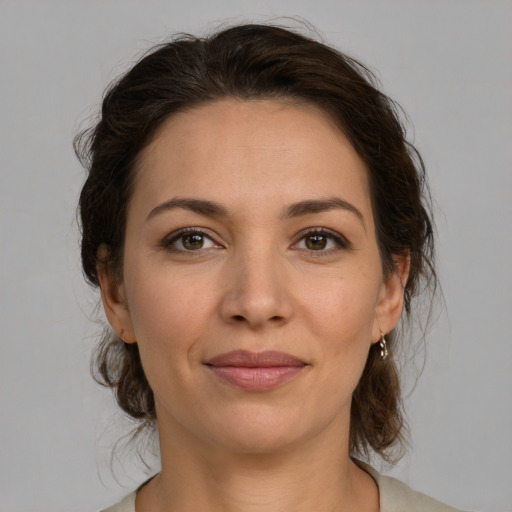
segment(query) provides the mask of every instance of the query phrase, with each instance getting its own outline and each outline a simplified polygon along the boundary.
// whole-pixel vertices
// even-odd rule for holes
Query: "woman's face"
[[[112,326],[126,342],[137,341],[147,378],[154,392],[159,428],[186,441],[242,452],[266,452],[317,439],[348,440],[351,397],[363,370],[371,345],[380,339],[379,327],[388,333],[398,321],[402,305],[402,288],[398,274],[384,281],[378,249],[365,165],[343,134],[316,108],[281,102],[220,100],[170,117],[141,155],[133,193],[128,210],[122,282],[117,282],[102,272],[101,279],[105,308]]]

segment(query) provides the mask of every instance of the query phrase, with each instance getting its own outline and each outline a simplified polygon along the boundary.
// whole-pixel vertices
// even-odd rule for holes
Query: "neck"
[[[309,512],[313,510],[335,512],[345,510],[353,510],[373,512],[378,511],[378,489],[372,478],[351,461],[348,451],[348,442],[335,444],[329,443],[329,436],[323,436],[301,443],[299,447],[290,446],[278,452],[266,453],[242,453],[204,445],[197,442],[189,442],[175,431],[167,436],[165,426],[160,423],[160,445],[162,457],[162,469],[160,474],[139,492],[136,503],[137,512],[207,512]]]

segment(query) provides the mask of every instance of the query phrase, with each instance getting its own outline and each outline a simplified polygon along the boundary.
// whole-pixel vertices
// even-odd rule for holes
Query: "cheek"
[[[211,314],[214,300],[211,291],[201,280],[189,278],[181,273],[169,272],[152,272],[148,268],[145,272],[133,272],[132,275],[139,276],[136,280],[131,281],[127,289],[131,317],[135,334],[138,342],[142,357],[147,361],[154,357],[156,363],[165,359],[167,363],[184,359],[183,356],[193,352],[197,340],[200,336],[205,322]]]
[[[374,277],[356,278],[356,273],[346,272],[347,277],[333,276],[325,278],[322,283],[316,282],[304,287],[304,303],[311,321],[317,323],[317,328],[330,334],[329,338],[338,337],[348,342],[368,335],[368,340],[373,325],[380,288],[378,279]]]
[[[324,283],[324,293],[310,293],[307,317],[310,323],[309,332],[316,333],[319,339],[318,346],[319,350],[317,363],[321,366],[326,395],[331,394],[336,404],[344,403],[354,390],[362,374],[371,346],[371,339],[380,288],[377,275],[362,279],[336,277]]]

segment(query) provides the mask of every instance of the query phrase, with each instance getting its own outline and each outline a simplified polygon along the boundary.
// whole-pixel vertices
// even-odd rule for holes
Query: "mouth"
[[[206,367],[220,379],[234,386],[251,391],[267,391],[275,388],[295,378],[309,365],[305,362],[289,354],[276,351],[255,352],[245,351],[232,351],[212,358],[205,363]]]

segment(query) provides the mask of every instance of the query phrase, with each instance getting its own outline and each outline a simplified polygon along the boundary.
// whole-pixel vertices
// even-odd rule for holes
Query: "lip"
[[[209,360],[205,364],[217,377],[239,388],[252,391],[265,391],[273,389],[295,378],[308,364],[294,356],[286,353],[275,351],[254,352],[242,350],[238,350],[218,355]]]

